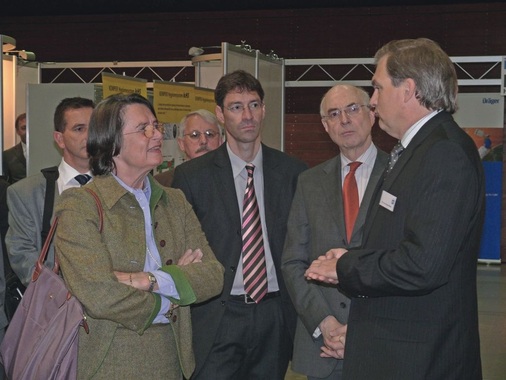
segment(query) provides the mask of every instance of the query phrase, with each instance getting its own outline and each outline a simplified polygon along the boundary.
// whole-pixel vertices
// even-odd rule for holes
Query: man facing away
[[[362,89],[348,85],[336,85],[325,94],[321,101],[320,112],[324,128],[340,151],[339,155],[302,173],[299,178],[288,221],[288,231],[282,258],[282,268],[287,287],[299,316],[296,329],[292,367],[294,371],[307,375],[309,379],[341,379],[344,340],[339,341],[339,336],[345,336],[350,300],[335,288],[306,280],[304,273],[312,261],[333,248],[342,247],[358,247],[361,243],[366,214],[375,188],[381,179],[388,160],[388,154],[378,150],[372,142],[371,129],[375,120],[374,114],[369,108],[369,95]],[[346,206],[353,201],[348,189],[352,179],[356,187],[357,202],[355,211]],[[354,221],[345,222],[355,215]]]
[[[310,278],[335,283],[352,299],[348,324],[343,376],[348,379],[473,380],[482,379],[478,323],[476,277],[476,269],[484,212],[484,181],[482,165],[474,142],[454,121],[451,114],[455,112],[458,87],[454,65],[444,51],[433,41],[423,38],[393,41],[382,47],[375,55],[377,66],[372,80],[374,91],[371,102],[379,119],[380,128],[400,141],[392,151],[385,179],[374,195],[370,212],[366,221],[363,247],[359,249],[337,249],[312,263],[306,274]]]
[[[287,292],[281,272],[281,255],[286,232],[287,218],[299,173],[306,169],[305,164],[261,143],[261,132],[265,115],[264,92],[260,82],[250,74],[240,70],[225,75],[219,81],[215,90],[216,114],[226,131],[226,143],[215,150],[176,167],[173,187],[182,189],[195,211],[213,251],[225,268],[224,290],[220,296],[210,301],[192,308],[192,316],[196,369],[192,379],[284,379],[292,348],[292,337],[295,327],[296,314]]]
[[[26,286],[30,282],[36,260],[39,256],[43,243],[41,235],[47,182],[42,172],[28,177],[9,187],[7,191],[7,200],[9,212],[9,227],[6,237],[6,243],[12,269]],[[55,189],[55,200],[66,188],[81,186],[80,181],[84,182],[91,178],[88,156],[86,148],[89,120],[95,104],[89,99],[76,97],[63,99],[56,108],[54,116],[54,140],[62,152],[62,159],[57,169],[53,168],[57,177]],[[52,245],[45,264],[52,267],[54,262],[54,253]]]
[[[221,126],[215,115],[207,110],[202,109],[191,112],[184,116],[180,123],[179,136],[177,140],[180,150],[184,153],[187,160],[193,159],[219,147],[223,143]],[[154,176],[162,186],[170,187],[172,183],[174,175],[174,170],[168,170]]]
[[[4,151],[3,154],[3,177],[11,184],[12,184],[26,177],[26,152],[27,148],[26,143],[26,135],[27,131],[26,128],[27,124],[26,119],[26,113],[22,113],[15,119],[15,130],[21,141],[16,145],[11,148]]]

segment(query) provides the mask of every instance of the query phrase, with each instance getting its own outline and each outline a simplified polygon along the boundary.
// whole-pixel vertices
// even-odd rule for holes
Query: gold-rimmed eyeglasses
[[[344,112],[347,116],[352,117],[353,117],[358,114],[361,108],[364,107],[368,107],[369,109],[369,105],[352,104],[352,105],[346,107],[341,110],[342,109],[335,109],[330,111],[328,115],[326,115],[322,116],[322,119],[326,119],[331,121],[338,120],[342,114]]]
[[[215,131],[211,130],[207,130],[203,132],[197,131],[196,130],[189,133],[183,135],[183,136],[188,137],[193,140],[199,140],[202,135],[206,138],[209,139],[214,139],[219,133]]]
[[[155,122],[153,123],[143,124],[137,127],[139,129],[135,131],[131,132],[125,133],[122,135],[127,135],[137,133],[143,133],[146,138],[151,138],[154,136],[155,130],[157,130],[163,135],[165,130],[164,123]]]

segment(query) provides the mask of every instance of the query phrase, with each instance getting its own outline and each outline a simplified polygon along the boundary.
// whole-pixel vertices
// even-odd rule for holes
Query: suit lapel
[[[353,237],[361,227],[365,224],[368,213],[371,208],[371,201],[375,201],[375,194],[377,190],[378,186],[381,186],[389,155],[388,157],[383,151],[378,150],[376,159],[362,200],[351,240],[354,241]]]
[[[342,187],[341,164],[340,154],[327,163],[322,169],[324,174],[320,185],[324,195],[323,198],[327,205],[327,209],[337,227],[337,230],[340,235],[338,239],[343,241],[344,244],[346,244],[345,232],[344,213],[342,201]]]
[[[218,194],[217,198],[219,198],[228,217],[229,223],[234,229],[237,225],[240,229],[241,224],[241,218],[237,202],[237,198],[231,163],[226,147],[226,144],[222,144],[216,151],[213,163],[216,169],[214,173],[215,188],[218,189]]]
[[[271,155],[269,148],[262,144],[263,164],[264,188],[264,209],[266,220],[265,222],[267,227],[269,237],[274,237],[275,235],[274,230],[276,219],[275,211],[279,209],[279,198],[284,195],[281,193],[284,188],[283,183],[283,176],[277,169],[279,164]]]
[[[23,151],[22,144],[20,143],[15,146],[17,147],[15,150],[16,155],[19,161],[26,167],[26,159],[23,153]]]
[[[434,116],[425,124],[421,128],[412,139],[408,146],[403,152],[399,158],[393,169],[388,176],[383,175],[384,179],[379,181],[374,194],[372,207],[370,209],[370,215],[367,216],[367,229],[364,236],[368,236],[369,231],[375,216],[379,208],[379,204],[383,191],[388,192],[394,183],[397,177],[403,172],[404,168],[410,161],[415,152],[438,127],[443,123],[451,119],[451,115],[443,111]]]

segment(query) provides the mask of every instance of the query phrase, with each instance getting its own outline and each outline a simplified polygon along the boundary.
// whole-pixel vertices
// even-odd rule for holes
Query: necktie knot
[[[253,174],[255,167],[253,164],[250,163],[246,165],[246,169],[247,171],[248,177],[252,178],[253,176]]]
[[[87,174],[80,174],[74,177],[74,179],[82,186],[86,184],[91,178],[91,176]]]
[[[405,148],[402,145],[400,141],[394,146],[390,154],[389,165],[388,163],[387,173],[389,173],[393,168],[398,159]]]
[[[349,168],[350,166],[350,171],[349,173],[354,175],[354,174],[358,168],[362,163],[362,162],[355,161],[348,164]]]

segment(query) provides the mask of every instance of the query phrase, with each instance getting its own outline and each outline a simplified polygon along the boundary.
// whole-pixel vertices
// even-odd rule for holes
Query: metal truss
[[[143,61],[141,62],[103,62],[81,63],[77,62],[61,63],[40,63],[44,83],[92,83],[99,82],[102,71],[115,74],[142,78],[148,80],[148,87],[154,80],[191,83],[195,82],[195,71],[191,61]],[[374,68],[374,60],[370,58],[330,58],[326,59],[285,59],[285,88],[308,87],[331,87],[337,82],[346,83],[364,87],[370,86]],[[456,68],[459,87],[497,87],[497,91],[506,94],[503,82],[506,72],[503,62],[504,56],[460,56],[462,57],[450,57]]]
[[[181,82],[194,81],[194,70],[191,61],[143,61],[141,62],[92,62],[88,63],[76,62],[61,63],[49,62],[41,63],[40,67],[43,77],[44,83],[81,83],[95,83],[100,81],[102,72],[106,72],[118,75],[128,75],[129,77],[140,78],[148,80],[148,86],[154,80],[174,82]]]
[[[285,59],[285,65],[287,73],[284,87],[330,87],[339,82],[365,87],[370,86],[374,68],[374,60],[370,58],[347,58],[343,59]],[[464,57],[450,57],[455,65],[458,77],[458,86],[497,86],[504,95],[502,85],[503,79],[502,56],[486,56]]]

